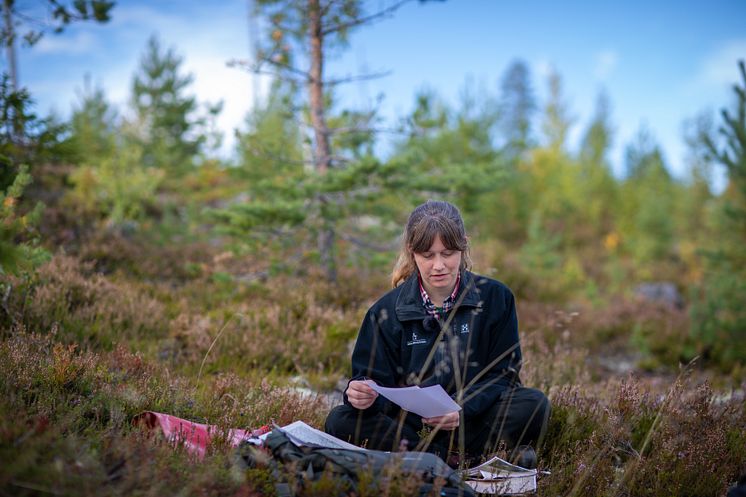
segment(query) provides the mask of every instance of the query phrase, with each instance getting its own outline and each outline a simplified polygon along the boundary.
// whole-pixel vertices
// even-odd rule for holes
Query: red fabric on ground
[[[216,426],[193,422],[167,414],[147,411],[136,417],[135,422],[139,422],[152,429],[159,427],[167,439],[174,443],[183,445],[188,452],[202,459],[214,435],[225,433],[222,429]],[[251,431],[230,428],[225,436],[231,446],[236,447],[243,439],[253,436],[259,436],[272,430],[266,425]]]

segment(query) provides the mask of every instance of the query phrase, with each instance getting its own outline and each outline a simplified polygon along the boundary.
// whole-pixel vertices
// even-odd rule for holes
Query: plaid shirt
[[[437,318],[443,319],[447,313],[449,311],[454,307],[460,284],[460,272],[457,276],[456,283],[452,292],[445,300],[442,307],[436,307],[430,298],[422,283],[422,278],[418,275],[419,287],[423,302],[423,305],[427,313]]]

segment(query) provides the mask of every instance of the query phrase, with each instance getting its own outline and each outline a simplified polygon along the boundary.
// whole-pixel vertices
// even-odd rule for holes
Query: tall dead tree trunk
[[[8,75],[11,92],[18,92],[18,73],[16,55],[16,34],[13,23],[13,8],[14,0],[3,0],[3,7],[4,35],[4,40],[8,65]],[[23,134],[23,127],[17,115],[16,109],[11,107],[9,110],[12,124],[10,137],[13,143],[20,144]]]
[[[17,66],[15,46],[15,32],[13,24],[12,12],[14,0],[4,0],[3,5],[3,15],[4,23],[6,56],[8,61],[8,74],[11,85],[11,90],[15,93],[18,89],[18,81]]]
[[[325,114],[323,70],[324,58],[324,37],[321,8],[318,0],[308,0],[310,52],[310,68],[308,82],[311,122],[314,134],[314,166],[316,171],[321,174],[325,174],[331,166],[331,158],[329,134]],[[318,237],[318,247],[322,264],[326,273],[327,280],[336,282],[336,267],[334,254],[335,236],[334,222],[323,214],[326,207],[330,200],[327,196],[322,194],[319,198],[320,209],[322,212],[322,224]]]

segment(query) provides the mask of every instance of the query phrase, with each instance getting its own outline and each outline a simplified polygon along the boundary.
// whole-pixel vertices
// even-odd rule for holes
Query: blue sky
[[[566,99],[575,121],[570,136],[570,146],[575,147],[592,115],[598,92],[604,88],[610,99],[615,134],[611,160],[617,173],[622,170],[624,148],[644,124],[663,148],[667,162],[676,175],[685,175],[685,148],[682,136],[682,122],[704,110],[716,111],[732,102],[732,84],[739,80],[737,60],[746,56],[746,0],[623,2],[524,0],[449,0],[444,2],[410,3],[382,22],[359,29],[351,36],[349,47],[329,63],[329,74],[343,75],[380,70],[391,71],[389,76],[345,88],[342,105],[370,108],[378,94],[385,95],[379,109],[390,124],[411,110],[417,90],[430,88],[455,105],[467,79],[497,95],[503,73],[514,59],[523,59],[530,67],[535,93],[541,106],[546,95],[546,79],[551,67],[562,76]],[[193,91],[201,101],[225,100],[225,109],[219,122],[230,146],[233,127],[238,127],[264,87],[262,80],[225,65],[227,60],[249,58],[251,50],[247,0],[222,0],[218,2],[161,0],[120,0],[112,12],[112,21],[108,25],[77,24],[60,35],[48,35],[35,47],[19,51],[20,82],[29,88],[42,114],[52,110],[67,117],[87,73],[124,112],[133,75],[148,37],[156,32],[166,46],[173,46],[185,59],[184,68],[195,76]],[[35,0],[17,0],[21,8],[40,4]],[[372,0],[372,8],[392,1]]]

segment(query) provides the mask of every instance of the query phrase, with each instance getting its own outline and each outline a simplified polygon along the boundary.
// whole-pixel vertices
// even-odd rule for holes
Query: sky
[[[734,102],[732,86],[740,80],[737,61],[746,58],[746,0],[600,2],[565,0],[449,0],[407,3],[391,17],[354,31],[345,50],[336,50],[327,67],[329,77],[386,71],[386,77],[348,85],[340,94],[342,106],[367,109],[376,105],[386,123],[392,125],[411,111],[417,91],[428,88],[456,106],[467,82],[498,96],[502,76],[513,60],[521,59],[528,65],[540,108],[546,100],[548,75],[553,69],[562,77],[564,94],[574,122],[569,139],[570,150],[576,148],[593,115],[597,95],[603,90],[609,96],[614,134],[610,158],[614,171],[621,175],[624,169],[624,149],[644,126],[662,147],[667,165],[677,177],[686,177],[687,165],[682,123],[702,112],[714,113]],[[86,76],[125,114],[133,77],[149,36],[156,33],[164,46],[173,47],[184,59],[183,70],[195,76],[191,90],[201,102],[225,101],[218,125],[226,134],[223,154],[231,153],[234,128],[244,128],[246,115],[266,91],[266,81],[225,63],[233,59],[250,60],[257,23],[249,22],[250,0],[223,0],[210,3],[198,0],[118,0],[108,24],[78,23],[70,26],[61,34],[47,34],[36,46],[19,50],[19,82],[28,88],[37,104],[37,114],[53,112],[65,119],[78,101]],[[40,0],[16,0],[21,10],[39,13]],[[393,0],[369,0],[370,10],[391,4]]]

